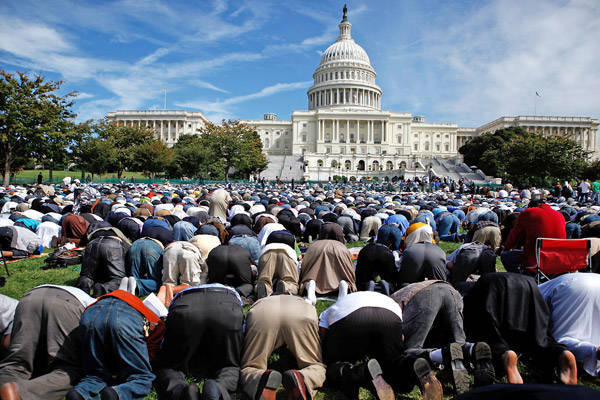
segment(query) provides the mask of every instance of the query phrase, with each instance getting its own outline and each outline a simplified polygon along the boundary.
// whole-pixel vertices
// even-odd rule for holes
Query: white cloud
[[[405,104],[409,98],[409,107],[420,102],[429,103],[438,118],[470,125],[477,125],[504,115],[521,115],[534,113],[535,90],[544,90],[544,97],[537,100],[537,113],[545,115],[566,115],[597,116],[600,102],[597,94],[600,90],[600,75],[598,69],[600,46],[600,2],[577,0],[562,2],[530,0],[504,0],[489,3],[464,16],[448,17],[454,24],[429,30],[422,41],[389,49],[389,54],[396,54],[396,59],[378,72],[395,90],[388,90],[384,95],[393,104]],[[390,81],[396,77],[391,75],[394,64],[403,65],[402,71],[410,75],[395,83]]]
[[[95,97],[94,95],[89,93],[83,92],[78,92],[77,95],[76,100],[82,100],[91,98]]]
[[[210,102],[202,100],[182,103],[176,103],[177,107],[190,108],[198,109],[205,113],[208,118],[213,121],[220,121],[220,120],[234,117],[233,111],[231,106],[251,100],[271,96],[281,92],[307,88],[314,82],[311,81],[301,81],[303,82],[282,83],[278,83],[264,88],[257,92],[245,95],[231,97],[225,100],[218,100],[214,102]]]

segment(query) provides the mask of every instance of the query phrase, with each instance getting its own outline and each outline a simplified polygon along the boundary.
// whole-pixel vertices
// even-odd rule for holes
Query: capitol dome
[[[323,52],[320,63],[313,75],[314,84],[308,91],[308,109],[349,107],[380,110],[381,106],[380,102],[382,91],[375,83],[376,73],[365,50],[351,38],[351,25],[347,18],[347,10],[345,6],[343,18],[339,25],[340,33],[338,39]]]

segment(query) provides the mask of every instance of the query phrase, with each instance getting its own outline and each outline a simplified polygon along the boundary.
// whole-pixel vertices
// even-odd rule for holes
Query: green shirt
[[[600,192],[600,182],[596,181],[594,182],[592,182],[593,190],[593,192]]]

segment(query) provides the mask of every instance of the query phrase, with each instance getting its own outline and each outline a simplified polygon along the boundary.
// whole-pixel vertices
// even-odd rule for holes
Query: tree
[[[215,159],[214,161],[221,164],[225,180],[229,178],[229,173],[233,169],[247,176],[250,172],[258,172],[266,169],[266,158],[262,152],[262,145],[257,133],[249,126],[238,121],[223,120],[221,126],[209,122],[201,131],[201,140],[211,152]]]
[[[63,132],[57,129],[65,120],[74,116],[70,109],[73,102],[69,99],[75,94],[71,93],[64,96],[59,96],[55,93],[60,87],[62,82],[45,81],[40,75],[31,77],[21,71],[11,75],[3,70],[0,73],[0,156],[3,166],[3,185],[8,186],[14,163],[18,158],[31,157],[43,146],[49,132]],[[61,136],[58,134],[53,137]]]
[[[139,147],[145,145],[154,141],[154,134],[150,131],[143,127],[120,126],[117,122],[112,122],[105,120],[101,120],[92,127],[94,136],[108,143],[107,155],[110,160],[109,171],[113,172],[117,172],[118,179],[121,179],[123,172],[128,169],[134,169],[140,165],[138,161],[140,156]],[[142,155],[142,158],[146,157]]]
[[[465,162],[471,165],[476,165],[488,175],[502,176],[520,184],[542,186],[550,186],[557,180],[569,179],[580,174],[584,170],[589,153],[583,150],[576,142],[565,137],[552,136],[546,137],[517,128],[509,128],[496,131],[492,134],[486,133],[469,141],[458,150],[464,157]]]
[[[173,160],[167,168],[170,177],[182,177],[197,178],[207,176],[209,172],[215,173],[219,173],[223,170],[217,163],[216,158],[206,146],[200,136],[196,135],[181,135],[173,148]]]
[[[168,165],[172,163],[174,154],[174,151],[165,144],[160,139],[153,139],[141,144],[136,148],[137,158],[137,169],[143,172],[147,177],[152,177],[160,173],[164,173]]]
[[[76,146],[74,146],[73,154],[78,166],[82,171],[86,171],[92,174],[92,178],[96,174],[100,175],[108,172],[113,162],[112,158],[113,154],[112,144],[109,142],[93,136],[91,135],[86,135],[79,140]]]

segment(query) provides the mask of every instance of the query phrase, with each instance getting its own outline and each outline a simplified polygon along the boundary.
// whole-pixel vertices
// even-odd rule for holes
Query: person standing
[[[588,201],[591,186],[587,179],[584,179],[580,182],[579,187],[579,198],[578,200],[583,203]]]
[[[41,171],[40,171],[37,177],[37,184],[40,185],[42,184],[43,180],[43,176]]]

